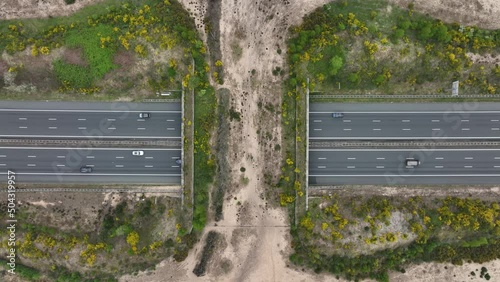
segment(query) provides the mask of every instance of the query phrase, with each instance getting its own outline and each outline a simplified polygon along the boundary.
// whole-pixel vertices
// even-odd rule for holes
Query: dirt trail
[[[272,69],[285,66],[286,55],[277,53],[278,48],[286,50],[285,43],[288,27],[299,23],[303,15],[328,1],[324,0],[306,1],[242,1],[222,1],[221,7],[222,11],[220,25],[222,60],[225,70],[225,83],[221,86],[231,91],[230,105],[241,114],[241,122],[233,121],[231,125],[231,132],[229,162],[232,167],[233,191],[226,191],[227,198],[224,204],[224,219],[215,226],[208,227],[206,231],[215,230],[225,235],[228,244],[214,258],[207,275],[203,280],[232,281],[282,281],[284,276],[291,281],[310,280],[314,277],[307,274],[299,275],[285,265],[289,251],[289,232],[287,215],[281,210],[271,208],[266,205],[263,176],[265,172],[278,175],[281,159],[279,151],[272,149],[281,141],[280,116],[275,114],[263,113],[263,109],[259,109],[258,103],[269,104],[279,109],[281,102],[281,77],[273,76]],[[192,0],[183,2],[192,11],[199,11],[193,15],[204,16],[205,1],[201,1],[193,6]],[[191,255],[186,262],[187,266],[192,269],[199,251]],[[248,184],[241,184],[241,167],[245,168],[244,176],[249,179]],[[272,141],[264,141],[264,132],[269,132],[273,137]],[[187,279],[191,280],[196,278],[189,270]],[[222,261],[227,263],[225,270],[221,270]],[[239,48],[243,51],[238,56],[235,51]]]

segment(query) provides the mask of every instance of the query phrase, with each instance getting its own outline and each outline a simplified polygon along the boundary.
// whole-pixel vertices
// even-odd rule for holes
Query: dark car
[[[334,118],[343,118],[344,116],[344,114],[342,113],[333,113],[332,116]]]
[[[139,118],[144,118],[142,119],[150,118],[151,116],[151,114],[149,113],[140,113],[139,116]]]
[[[177,158],[175,162],[177,162],[175,163],[181,165],[182,164],[182,160],[179,158],[178,159]]]
[[[91,173],[93,171],[92,167],[84,166],[80,168],[80,172],[83,173]]]

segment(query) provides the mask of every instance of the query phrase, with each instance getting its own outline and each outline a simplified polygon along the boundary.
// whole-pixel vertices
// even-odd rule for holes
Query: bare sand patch
[[[32,18],[43,18],[51,16],[66,16],[73,13],[86,6],[100,2],[101,0],[78,0],[73,4],[67,5],[64,0],[2,0],[0,3],[0,19]]]

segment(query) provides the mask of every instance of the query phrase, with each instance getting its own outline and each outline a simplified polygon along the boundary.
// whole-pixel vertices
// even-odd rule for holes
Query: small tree
[[[393,35],[393,40],[395,43],[399,42],[400,39],[405,35],[405,31],[402,29],[396,29]]]
[[[342,67],[343,65],[343,61],[342,57],[338,56],[334,56],[330,61],[330,67],[329,69],[330,75],[335,76]]]

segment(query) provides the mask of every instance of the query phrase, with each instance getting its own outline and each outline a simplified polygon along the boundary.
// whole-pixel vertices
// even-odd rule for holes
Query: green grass
[[[478,239],[473,241],[463,242],[461,245],[461,247],[478,247],[489,244],[487,238],[483,237],[482,237]]]
[[[86,60],[90,66],[85,67],[67,63],[61,60],[56,60],[53,65],[56,75],[60,81],[69,83],[69,86],[76,88],[87,88],[92,86],[94,82],[103,78],[105,74],[116,67],[112,61],[116,48],[101,48],[100,38],[105,38],[108,36],[113,36],[113,31],[111,27],[106,25],[98,25],[95,27],[88,27],[81,29],[68,32],[65,39],[66,46],[74,48],[82,48]]]
[[[90,66],[90,70],[91,74],[94,79],[100,79],[108,72],[116,67],[111,61],[116,50],[115,48],[101,48],[100,43],[100,37],[104,38],[108,36],[113,36],[113,32],[112,27],[105,25],[98,25],[95,27],[89,28],[85,28],[81,30],[73,30],[68,33],[65,41],[68,47],[82,47],[83,49],[84,55]]]

